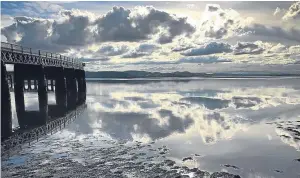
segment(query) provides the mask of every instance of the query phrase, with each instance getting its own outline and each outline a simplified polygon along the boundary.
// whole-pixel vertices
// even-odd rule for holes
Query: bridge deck
[[[23,64],[40,65],[47,66],[62,67],[66,68],[83,69],[84,65],[85,64],[81,62],[76,58],[72,58],[55,53],[38,50],[34,50],[31,48],[24,47],[19,45],[2,42],[1,43],[1,60],[7,64]]]

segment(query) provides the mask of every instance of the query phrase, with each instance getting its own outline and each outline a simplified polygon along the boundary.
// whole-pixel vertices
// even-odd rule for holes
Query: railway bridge
[[[50,130],[54,123],[55,123],[62,118],[66,119],[66,116],[75,111],[83,105],[85,105],[86,95],[86,82],[85,77],[84,64],[76,59],[54,53],[37,50],[25,47],[19,45],[1,42],[1,140],[4,141],[9,139],[14,136],[15,133],[12,127],[12,111],[11,102],[15,102],[16,112],[19,125],[19,133],[23,130],[29,131],[38,128],[45,128],[46,130]],[[38,92],[38,111],[27,111],[25,105],[24,92]],[[56,104],[48,104],[48,92],[54,92]],[[13,64],[13,71],[7,71],[5,64]],[[15,101],[11,101],[10,92],[14,92]]]

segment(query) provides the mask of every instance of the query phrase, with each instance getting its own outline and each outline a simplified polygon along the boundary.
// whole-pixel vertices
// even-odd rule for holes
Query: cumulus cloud
[[[269,52],[279,53],[282,52],[286,52],[287,51],[287,47],[285,45],[278,43],[279,44],[275,45],[269,49]]]
[[[244,17],[236,11],[232,9],[223,9],[217,4],[208,4],[205,9],[202,15],[201,23],[198,25],[196,34],[200,37],[202,36],[215,39],[226,39],[232,37],[247,37],[250,39],[260,40],[263,39],[270,41],[286,41],[299,42],[300,32],[296,27],[282,26],[273,26],[255,23],[254,18],[250,17]],[[273,14],[278,15],[283,13],[286,11],[283,9],[277,9]],[[293,6],[293,15],[297,12],[296,2]]]
[[[51,44],[51,35],[49,29],[51,29],[52,23],[50,20],[38,18],[24,17],[16,17],[14,18],[15,22],[12,25],[5,27],[1,29],[1,33],[6,37],[8,42],[16,42],[20,44],[25,46],[29,46],[33,48],[44,49],[51,49],[55,48],[57,51],[60,47],[56,47]]]
[[[283,20],[287,20],[299,18],[300,16],[300,1],[293,3],[289,8],[288,10],[282,18]]]
[[[105,62],[110,60],[111,59],[105,56],[98,56],[100,57],[90,58],[80,58],[79,61],[88,63],[99,62]]]
[[[202,31],[203,32],[205,37],[215,38],[217,39],[226,38],[235,35],[240,35],[245,34],[244,27],[251,22],[251,18],[244,18],[236,11],[232,9],[223,9],[217,4],[207,4],[204,12],[202,16],[202,21],[200,27],[200,31]]]
[[[95,43],[102,43],[108,41],[137,41],[149,39],[156,35],[158,42],[163,43],[167,43],[172,42],[173,38],[180,35],[188,35],[194,32],[195,28],[187,22],[187,18],[178,17],[172,14],[147,6],[148,7],[137,7],[132,10],[126,9],[122,7],[114,7],[111,11],[104,15],[99,17],[91,13],[85,12],[78,10],[61,10],[58,14],[53,16],[55,19],[45,19],[26,17],[15,17],[15,22],[12,24],[1,29],[2,34],[6,37],[8,42],[17,42],[23,45],[34,47],[43,47],[51,49],[50,46],[61,45],[59,48],[62,49],[62,46],[66,46],[63,49],[70,47],[79,46]],[[45,8],[49,6],[43,3],[41,5]],[[165,31],[163,34],[161,30]]]
[[[205,64],[214,63],[233,62],[229,59],[227,59],[215,56],[192,56],[190,57],[184,57],[178,60],[180,61],[177,62],[182,63],[200,63]]]
[[[34,18],[28,17],[23,16],[14,18],[15,22],[11,25],[1,29],[2,34],[6,37],[8,42],[16,43],[20,44],[24,46],[51,51],[61,52],[74,46],[81,46],[92,43],[92,35],[88,28],[89,22],[88,18],[83,16],[77,16],[73,15],[70,11],[61,11],[61,17],[65,19],[60,21],[51,19]]]
[[[231,47],[232,46],[228,44],[223,42],[211,42],[207,43],[198,47],[187,50],[180,54],[187,56],[191,56],[206,55],[218,53],[227,53],[232,51]]]
[[[291,62],[291,54],[295,59],[299,54],[299,47],[293,45],[300,43],[300,31],[296,27],[290,28],[287,26],[269,26],[252,22],[250,17],[244,17],[236,11],[232,9],[222,9],[218,4],[208,4],[201,16],[196,26],[191,25],[191,21],[185,17],[180,17],[165,11],[159,10],[151,6],[141,7],[141,6],[130,9],[119,7],[115,7],[110,11],[101,15],[97,15],[93,13],[80,10],[63,10],[49,2],[43,2],[33,5],[29,3],[25,5],[32,8],[39,7],[42,13],[56,12],[45,18],[40,18],[21,16],[17,16],[12,20],[10,16],[0,17],[10,23],[2,23],[5,27],[1,29],[2,39],[25,46],[44,50],[70,54],[78,57],[90,62],[95,61],[102,62],[109,61],[115,64],[120,63],[137,62],[137,64],[150,65],[189,63],[201,63],[203,64],[225,62],[261,62],[274,63],[287,61]],[[275,15],[284,12],[283,8],[275,10]],[[141,58],[141,61],[128,59],[123,58]],[[222,38],[222,42],[211,41]],[[255,58],[264,57],[264,60],[256,60]],[[294,7],[292,12],[296,12]],[[256,42],[260,40],[265,42]],[[206,55],[212,55],[207,58]],[[229,40],[227,44],[225,40]],[[234,45],[237,41],[241,41]],[[89,46],[97,46],[92,48]]]
[[[300,45],[295,45],[297,46],[290,46],[289,49],[288,49],[291,54],[300,54]]]
[[[295,53],[299,52],[298,50],[299,46],[290,46],[290,52],[288,47],[280,43],[271,43],[259,41],[254,41],[256,42],[239,42],[238,41],[236,45],[231,45],[227,43],[223,42],[212,42],[206,43],[203,45],[186,50],[180,54],[187,56],[195,56],[208,55],[222,53],[233,54],[237,55],[244,54],[259,54],[266,53],[270,54],[279,53],[287,53],[287,54],[292,52]]]
[[[281,11],[282,10],[278,7],[277,7],[274,12],[273,14],[274,16],[278,15]]]
[[[261,24],[254,23],[254,24],[249,25],[246,27],[245,28],[246,31],[250,31],[254,32],[249,36],[253,37],[255,36],[261,38],[259,37],[264,37],[270,41],[271,41],[275,38],[277,38],[281,39],[281,42],[284,39],[291,41],[298,42],[300,42],[300,30],[293,28],[285,28],[277,26],[269,26]]]
[[[252,43],[242,42],[238,42],[236,46],[234,48],[234,53],[235,55],[246,54],[261,54],[264,50],[263,48],[259,47],[259,45]]]
[[[97,53],[98,53],[109,56],[113,56],[120,55],[128,51],[130,49],[125,45],[119,45],[121,46],[115,45],[103,45],[103,47],[102,45],[98,51],[97,49]]]
[[[159,48],[159,47],[155,46],[157,45],[151,44],[142,44],[140,45],[136,48],[132,50],[131,50],[127,53],[122,56],[124,58],[136,58],[144,56],[151,55],[155,50]]]
[[[37,2],[26,2],[25,1],[24,6],[28,8],[28,7],[32,7],[30,8],[33,9],[40,13],[49,12],[57,12],[63,9],[62,6],[59,5],[51,2],[39,1],[35,1]]]
[[[61,20],[54,21],[52,25],[52,33],[51,35],[52,39],[51,39],[53,43],[72,46],[83,46],[83,45],[92,43],[94,39],[94,36],[92,31],[89,27],[91,24],[91,18],[86,14],[82,13],[78,13],[78,10],[65,10],[60,12],[60,16]]]
[[[182,38],[179,38],[175,39],[173,43],[172,42],[171,50],[174,52],[178,52],[186,50],[197,46],[198,45],[189,39],[185,38],[180,37]]]
[[[166,12],[158,10],[153,7],[148,6],[146,7],[137,7],[132,10],[126,9],[122,7],[114,7],[112,11],[109,12],[102,17],[96,21],[97,29],[96,36],[97,40],[102,41],[136,41],[148,39],[150,35],[153,35],[157,33],[159,28],[163,28],[168,34],[161,34],[158,39],[161,43],[171,42],[173,38],[179,35],[184,34],[190,34],[194,32],[194,27],[188,23],[186,18],[177,17]]]
[[[13,24],[14,17],[13,19],[13,17],[9,15],[1,14],[1,28],[4,27],[8,26],[12,24]]]

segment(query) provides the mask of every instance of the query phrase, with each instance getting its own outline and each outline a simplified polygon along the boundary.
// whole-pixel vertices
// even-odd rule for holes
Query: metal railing
[[[11,43],[1,42],[1,50],[3,51],[7,51],[15,53],[31,55],[32,56],[36,56],[49,59],[56,60],[56,61],[59,60],[63,62],[65,64],[73,64],[76,66],[84,66],[84,63],[81,62],[77,59],[79,58],[73,58],[56,53],[40,50],[35,49],[21,46],[22,45],[13,44]]]

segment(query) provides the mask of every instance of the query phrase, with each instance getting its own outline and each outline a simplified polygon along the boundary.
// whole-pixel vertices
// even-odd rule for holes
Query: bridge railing
[[[13,44],[11,43],[1,42],[1,50],[24,54],[30,54],[28,55],[43,57],[54,60],[59,60],[63,61],[68,65],[73,65],[71,64],[79,65],[83,65],[84,67],[84,64],[77,59],[79,58],[73,58],[56,53],[40,50],[35,49],[21,46],[22,45]]]

